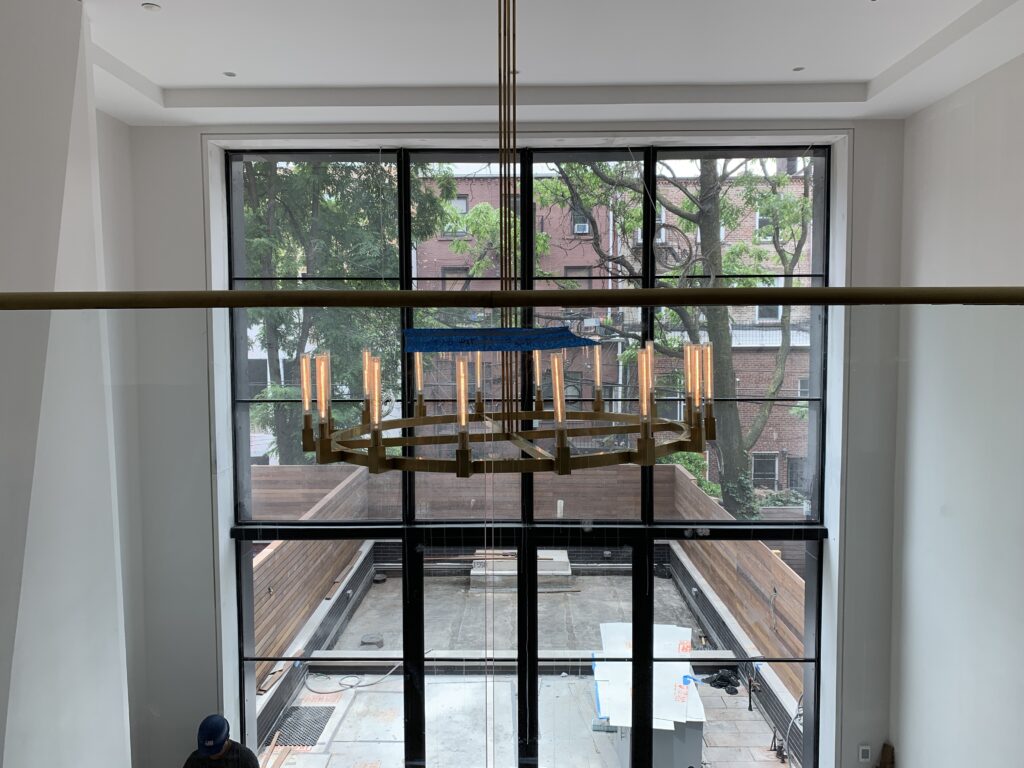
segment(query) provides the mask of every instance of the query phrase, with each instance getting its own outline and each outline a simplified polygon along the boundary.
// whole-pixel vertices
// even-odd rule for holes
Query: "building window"
[[[667,220],[666,215],[666,210],[659,201],[656,209],[655,226],[656,232],[655,243],[665,243],[667,239],[667,230],[665,226]],[[636,228],[634,236],[635,245],[641,246],[643,242],[643,232],[642,228]]]
[[[756,318],[758,323],[767,322],[780,322],[782,315],[782,309],[781,305],[758,305],[756,308]],[[774,287],[783,287],[784,283],[784,278],[780,276],[774,278]]]
[[[581,209],[573,208],[571,213],[572,233],[575,236],[584,236],[590,234],[590,222],[586,214]]]
[[[458,194],[450,203],[454,209],[456,216],[455,220],[449,222],[444,229],[444,236],[450,238],[466,237],[467,232],[465,228],[464,220],[469,210],[469,200],[468,195]]]
[[[772,490],[777,490],[778,482],[778,469],[777,454],[771,453],[753,453],[751,457],[752,468],[751,473],[754,487]]]
[[[758,243],[772,243],[775,231],[775,225],[774,218],[769,214],[759,210],[755,212],[754,235],[754,241]]]
[[[442,267],[441,290],[468,290],[469,286],[469,270],[467,267],[455,266]]]
[[[800,377],[798,380],[797,396],[801,399],[805,399],[810,397],[810,381],[809,377]]]
[[[568,266],[564,268],[565,279],[573,281],[575,285],[570,287],[576,287],[582,289],[588,289],[592,288],[592,267],[588,266]]]
[[[806,469],[806,458],[802,457],[787,457],[787,475],[788,487],[791,489],[805,492],[807,486]]]

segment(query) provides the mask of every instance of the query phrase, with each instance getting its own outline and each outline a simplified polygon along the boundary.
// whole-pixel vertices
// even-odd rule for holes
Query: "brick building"
[[[806,399],[815,387],[811,367],[811,311],[807,307],[793,308],[790,318],[789,349],[780,386],[772,393],[777,357],[783,337],[783,309],[775,304],[730,309],[733,357],[741,424],[747,430],[767,395],[786,400],[774,403],[761,434],[749,451],[753,484],[764,493],[793,489],[806,493],[810,416]],[[636,284],[617,260],[638,263],[643,236],[614,220],[615,205],[596,205],[584,212],[567,205],[537,205],[533,206],[537,233],[546,240],[534,258],[537,289],[628,288]],[[476,206],[499,207],[497,165],[454,164],[456,179],[455,215],[441,236],[415,244],[415,274],[418,287],[448,290],[486,289],[496,287],[496,266],[488,243],[479,243],[472,233]],[[602,391],[609,410],[629,409],[633,405],[620,401],[636,397],[635,377],[627,350],[640,333],[640,312],[637,308],[606,307],[537,310],[537,324],[569,326],[574,333],[602,341]],[[656,258],[661,265],[684,262],[700,254],[699,235],[659,204]],[[765,228],[770,224],[759,211],[747,209],[721,234],[723,249],[739,244],[769,250],[773,247]],[[660,414],[672,418],[680,416],[681,379],[678,359],[665,354],[657,356],[655,375]],[[590,401],[594,394],[594,360],[590,351],[568,350],[565,375],[567,400]],[[427,397],[451,398],[453,375],[452,361],[440,361],[427,376]],[[770,254],[748,271],[758,274],[746,279],[756,285],[782,285],[781,265]],[[810,285],[810,278],[799,276],[812,271],[810,231],[792,283]],[[497,392],[496,360],[484,355],[484,396]],[[663,184],[660,194],[677,203],[685,196],[678,186],[698,183],[695,177]],[[498,320],[482,313],[467,313],[452,319],[460,324],[490,325]],[[683,334],[672,329],[661,341],[667,347],[683,344]],[[713,450],[708,457],[708,480],[717,481],[717,463]],[[796,190],[803,182],[795,175],[789,182]],[[667,271],[660,284],[676,284]],[[545,396],[550,397],[550,380],[544,377]],[[545,178],[543,170],[535,173],[535,180]],[[738,201],[739,191],[726,193]]]

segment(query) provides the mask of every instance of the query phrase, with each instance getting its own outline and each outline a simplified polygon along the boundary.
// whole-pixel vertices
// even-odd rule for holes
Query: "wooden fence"
[[[269,543],[253,557],[253,592],[256,655],[271,656],[284,654],[310,616],[335,587],[335,581],[349,567],[362,541],[279,541]],[[346,466],[253,466],[253,497],[254,511],[288,520],[320,520],[365,518],[367,508],[367,473],[365,469]],[[255,679],[260,683],[274,666],[274,662],[257,662]]]
[[[780,658],[805,656],[804,639],[804,580],[766,545],[760,542],[736,541],[684,541],[679,542],[687,555],[756,647],[745,652]],[[679,518],[711,521],[732,519],[729,513],[704,494],[685,470],[677,465],[675,481],[675,508]],[[774,664],[773,669],[796,699],[803,692],[803,670],[801,664]]]

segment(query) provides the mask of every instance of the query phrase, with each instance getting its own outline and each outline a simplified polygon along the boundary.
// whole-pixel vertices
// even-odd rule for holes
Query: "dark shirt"
[[[258,760],[254,753],[246,747],[235,742],[231,741],[226,752],[218,758],[203,756],[196,751],[189,756],[183,768],[260,768]]]

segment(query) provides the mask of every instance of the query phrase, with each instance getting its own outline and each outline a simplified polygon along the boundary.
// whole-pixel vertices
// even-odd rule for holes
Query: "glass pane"
[[[382,388],[386,406],[400,400],[401,386],[400,360],[401,338],[399,308],[271,308],[234,310],[232,317],[234,362],[234,392],[237,399],[269,399],[298,401],[300,397],[299,360],[301,354],[330,352],[331,356],[332,398],[361,401],[363,397],[362,349],[367,349],[382,360]],[[304,283],[306,289],[317,290]]]
[[[539,473],[534,476],[534,510],[536,519],[602,520],[638,520],[640,516],[640,467],[630,464],[587,469],[561,476],[553,473]]]
[[[469,307],[414,308],[414,328],[483,328],[502,327],[502,313],[501,309]],[[457,279],[429,279],[419,278],[414,281],[415,290],[450,291],[456,292],[466,290],[481,291],[495,291],[501,288],[500,281],[488,278],[469,278],[461,277]],[[519,309],[511,309],[509,324],[513,327],[519,325]]]
[[[354,608],[348,610],[345,619],[330,646],[338,654],[348,658],[369,655],[375,657],[393,657],[401,655],[403,646],[402,604],[403,586],[402,546],[400,541],[375,540],[369,543],[372,568],[362,575],[362,580],[359,584],[360,594]]]
[[[652,703],[655,720],[652,740],[654,768],[694,767],[735,768],[779,763],[813,765],[814,722],[813,702],[802,693],[813,689],[816,670],[812,663],[749,663],[726,661],[707,663],[675,661],[655,663]],[[598,664],[565,668],[561,671],[542,667],[539,682],[540,731],[539,764],[547,768],[567,766],[626,768],[630,765],[631,723],[631,664]],[[795,680],[796,695],[782,680]]]
[[[467,768],[474,765],[483,768],[514,768],[517,764],[517,679],[512,665],[507,673],[485,673],[482,665],[445,665],[428,663],[425,681],[426,713],[426,765],[430,768]]]
[[[500,203],[499,168],[497,156],[492,153],[457,154],[431,153],[416,153],[411,164],[412,190],[412,230],[414,249],[414,275],[418,278],[441,278],[447,285],[458,284],[467,277],[494,277],[498,275],[500,231],[499,207]]]
[[[545,768],[629,768],[628,728],[610,724],[624,722],[621,718],[631,705],[628,689],[631,683],[632,665],[629,661],[584,664],[541,665],[539,680],[539,765]]]
[[[535,239],[535,275],[539,278],[556,278],[560,288],[593,287],[627,287],[640,273],[642,242],[642,197],[640,193],[643,167],[642,156],[634,157],[624,152],[538,153],[533,166]]]
[[[683,380],[682,344],[714,342],[714,393],[716,400],[742,399],[815,399],[821,397],[824,316],[821,308],[804,306],[785,307],[766,306],[701,307],[662,307],[655,312],[656,388],[659,398],[681,397]]]
[[[397,166],[394,153],[354,154],[330,153],[272,154],[236,156],[232,161],[233,244],[232,267],[233,277],[294,277],[317,278],[360,277],[398,277],[397,226]]]
[[[730,153],[715,157],[715,153],[658,153],[658,165],[655,258],[657,275],[676,280],[694,275],[736,276],[824,274],[824,251],[823,241],[826,189],[826,157],[822,151],[796,150],[763,155]]]
[[[252,654],[258,656],[311,656],[315,651],[333,648],[336,637],[347,627],[352,612],[369,593],[376,570],[374,559],[374,542],[352,541],[315,542],[293,541],[254,542],[249,548],[252,554],[242,557],[243,592],[249,599],[243,606],[252,623],[251,638]],[[274,666],[273,662],[258,662],[256,668],[257,685],[264,686]]]
[[[402,662],[353,663],[317,661],[291,664],[280,685],[291,697],[276,696],[260,709],[256,721],[258,756],[262,765],[353,766],[371,765],[375,768],[402,768],[404,764],[404,683]],[[303,730],[285,729],[286,717],[292,722],[301,717]],[[252,674],[253,662],[247,662],[244,666],[247,677]],[[274,749],[269,749],[276,733],[277,739]]]
[[[813,690],[815,665],[808,663],[720,663],[705,665],[683,661],[654,663],[654,690],[653,766],[685,766],[717,768],[776,764],[813,765],[813,731],[815,720],[810,701],[803,698],[804,689]],[[793,691],[784,681],[792,680]]]
[[[303,453],[301,441],[302,417],[300,402],[240,403],[235,406],[236,504],[241,519],[317,522],[331,520],[397,519],[401,517],[401,475],[397,472],[372,475],[365,468],[345,463],[317,465],[312,453]],[[361,404],[335,404],[333,412],[337,425],[354,424],[360,420]]]
[[[519,519],[521,515],[521,483],[519,474],[480,472],[465,478],[456,477],[453,472],[417,472],[415,478],[417,519],[436,520],[466,520]],[[457,426],[453,423],[415,427],[417,437],[448,437],[450,442],[434,445],[415,446],[416,457],[443,459],[453,461],[455,457]],[[469,443],[473,460],[493,459],[497,460],[518,458],[521,452],[508,442],[485,439]],[[454,415],[457,407],[452,400],[426,403],[427,415]],[[470,434],[486,437],[489,433],[482,422],[470,422]]]
[[[595,653],[597,657],[628,658],[633,654],[630,633],[632,617],[632,582],[631,549],[626,546],[588,547],[580,546],[568,538],[564,547],[545,547],[538,550],[538,646],[541,658],[553,661],[561,658],[590,659]]]
[[[704,453],[680,452],[659,458],[655,471],[655,514],[658,519],[771,521],[790,520],[817,520],[819,515],[820,437],[820,403],[803,401],[762,401],[744,402],[716,401],[714,408],[717,434]],[[679,402],[659,402],[659,413],[665,413],[681,406]]]
[[[424,548],[424,640],[426,660],[426,746],[428,766],[516,766],[517,695],[515,674],[517,653],[517,553],[515,549],[479,548],[461,545],[456,534],[449,544]]]
[[[514,659],[517,646],[517,555],[515,549],[490,549],[462,546],[455,535],[449,545],[429,547],[424,550],[424,639],[427,659],[434,660],[453,658],[476,660],[491,659]]]
[[[813,658],[815,653],[814,626],[806,624],[808,609],[813,609],[818,577],[817,560],[820,547],[819,542],[735,541],[680,540],[660,542],[656,545],[655,615],[671,619],[678,637],[666,635],[662,643],[655,635],[655,655],[662,659],[741,658]]]

